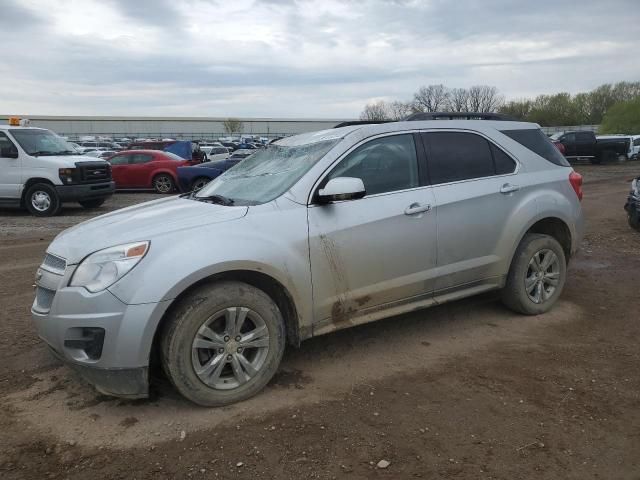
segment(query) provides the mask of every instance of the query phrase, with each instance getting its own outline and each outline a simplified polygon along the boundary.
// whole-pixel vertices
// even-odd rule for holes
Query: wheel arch
[[[24,183],[23,187],[20,200],[21,206],[24,206],[26,194],[30,187],[36,184],[40,183],[44,183],[49,185],[55,187],[54,183],[49,179],[41,177],[34,177],[29,179]]]
[[[509,268],[513,261],[513,257],[518,247],[525,236],[530,233],[546,234],[556,239],[560,244],[564,252],[568,264],[572,254],[573,236],[567,222],[557,216],[550,215],[533,220],[522,232],[518,238],[518,242],[514,245],[509,262]]]
[[[265,273],[252,270],[244,270],[238,269],[213,274],[200,279],[184,288],[171,302],[162,316],[154,332],[149,361],[157,365],[161,336],[175,308],[180,302],[184,298],[195,289],[203,285],[223,281],[236,281],[246,283],[266,293],[278,306],[285,322],[286,339],[287,344],[298,347],[302,338],[300,330],[298,311],[292,295],[283,284],[272,276]]]

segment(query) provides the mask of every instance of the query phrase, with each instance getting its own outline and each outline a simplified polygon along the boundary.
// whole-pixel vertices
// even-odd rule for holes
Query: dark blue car
[[[241,161],[243,158],[226,158],[228,159],[203,163],[195,166],[178,167],[177,170],[179,188],[181,192],[188,192],[199,189],[218,176]]]

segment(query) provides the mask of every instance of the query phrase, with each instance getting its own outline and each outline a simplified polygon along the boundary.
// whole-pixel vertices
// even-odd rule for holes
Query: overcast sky
[[[367,101],[409,99],[418,86],[439,83],[452,87],[466,87],[476,84],[495,85],[508,99],[560,91],[580,92],[607,82],[640,80],[640,10],[638,0],[584,0],[580,2],[556,0],[361,0],[254,0],[0,0],[0,114],[301,117],[356,118]]]

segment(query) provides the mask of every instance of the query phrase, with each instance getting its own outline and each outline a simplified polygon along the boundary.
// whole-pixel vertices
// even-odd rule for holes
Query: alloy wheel
[[[525,289],[528,297],[533,303],[540,304],[545,302],[552,297],[555,292],[560,280],[560,265],[558,256],[551,249],[542,249],[534,254],[530,260],[525,278]]]
[[[243,307],[230,307],[217,312],[206,320],[198,330],[192,343],[192,363],[195,373],[202,382],[212,388],[220,390],[228,390],[236,388],[250,381],[261,369],[264,365],[269,351],[269,332],[265,322],[256,311]]]
[[[156,178],[154,182],[155,187],[158,192],[163,193],[167,193],[171,191],[172,187],[172,182],[170,178],[166,176],[162,175]]]

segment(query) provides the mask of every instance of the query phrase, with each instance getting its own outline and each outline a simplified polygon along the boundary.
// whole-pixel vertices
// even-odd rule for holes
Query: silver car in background
[[[500,290],[505,306],[530,316],[546,312],[556,302],[565,284],[568,261],[580,243],[583,230],[581,178],[535,124],[495,120],[435,120],[348,126],[281,139],[252,155],[195,193],[149,202],[106,214],[64,231],[52,242],[37,275],[37,294],[31,311],[38,331],[51,350],[104,393],[131,398],[147,396],[150,367],[156,357],[178,392],[199,405],[216,406],[243,400],[259,392],[276,372],[287,344],[296,345],[310,337],[492,290]]]

